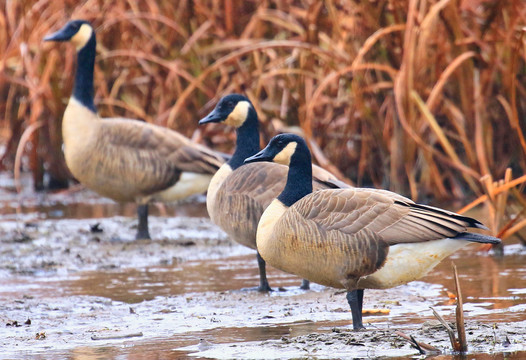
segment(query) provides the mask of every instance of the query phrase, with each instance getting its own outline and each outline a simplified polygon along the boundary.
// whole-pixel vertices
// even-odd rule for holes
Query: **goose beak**
[[[219,112],[217,109],[215,109],[211,112],[205,117],[200,120],[198,124],[201,125],[209,123],[216,123],[221,122],[224,118]]]
[[[272,162],[273,157],[269,155],[265,148],[256,154],[252,156],[245,159],[244,162],[246,165],[247,163],[260,162],[267,161]]]
[[[48,35],[43,38],[43,41],[66,41],[70,40],[71,36],[64,31],[64,29],[63,29],[58,30],[58,31]]]

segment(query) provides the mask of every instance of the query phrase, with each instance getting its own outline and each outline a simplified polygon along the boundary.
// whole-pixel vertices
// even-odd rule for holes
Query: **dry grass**
[[[252,1],[230,0],[158,1],[148,0],[82,1],[23,0],[4,2],[0,14],[0,104],[6,148],[2,163],[5,169],[13,169],[17,146],[26,129],[23,168],[32,170],[37,188],[41,185],[44,170],[60,182],[69,178],[61,153],[60,121],[72,84],[75,59],[72,46],[41,43],[42,36],[61,27],[69,18],[86,18],[97,28],[96,103],[102,116],[125,115],[168,126],[228,152],[234,134],[217,126],[208,127],[203,137],[197,129],[197,120],[206,113],[220,96],[232,92],[244,92],[252,99],[261,117],[265,143],[279,129],[299,125],[312,144],[317,162],[337,170],[358,184],[389,188],[423,201],[429,197],[447,199],[488,194],[494,234],[524,224],[522,191],[510,189],[505,204],[514,203],[516,210],[503,210],[491,194],[490,182],[480,178],[501,179],[506,183],[526,173],[526,140],[524,135],[526,112],[526,3],[522,1],[452,0],[428,1],[340,1],[282,0]]]

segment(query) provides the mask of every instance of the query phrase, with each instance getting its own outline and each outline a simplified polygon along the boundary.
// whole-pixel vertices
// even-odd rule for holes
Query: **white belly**
[[[276,267],[275,258],[281,258],[280,256],[276,256],[276,252],[279,252],[279,247],[281,239],[276,239],[273,235],[274,226],[288,208],[278,199],[274,199],[263,213],[258,224],[256,238],[257,248],[261,256],[268,262]],[[278,242],[276,244],[273,240]]]
[[[205,193],[212,177],[212,174],[201,174],[189,172],[183,172],[180,177],[178,182],[173,186],[154,195],[152,200],[166,202],[179,200],[195,194]]]
[[[229,164],[225,162],[214,175],[212,179],[209,184],[207,191],[207,210],[210,217],[215,222],[215,214],[214,212],[217,193],[220,187],[225,180],[233,171]]]
[[[361,278],[358,282],[358,288],[389,288],[410,282],[418,279],[425,275],[441,261],[446,257],[469,243],[468,241],[447,239],[419,243],[399,244],[390,247],[386,262],[382,268],[370,275]]]

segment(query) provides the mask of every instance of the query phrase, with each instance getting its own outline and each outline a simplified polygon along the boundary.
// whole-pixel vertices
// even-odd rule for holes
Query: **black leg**
[[[359,308],[361,314],[362,313],[363,307],[363,303],[364,289],[358,289],[357,292],[359,304]]]
[[[268,281],[266,275],[266,265],[265,261],[257,251],[257,258],[259,270],[260,278],[260,284],[258,290],[258,291],[263,292],[268,292],[273,290],[269,287]]]
[[[303,279],[301,284],[300,289],[305,290],[309,290],[310,288],[310,281],[306,279]]]
[[[138,223],[138,228],[136,236],[136,240],[141,239],[150,239],[150,236],[148,228],[148,204],[144,204],[146,205],[140,205],[137,207]]]
[[[355,290],[347,292],[347,300],[351,308],[353,322],[353,326],[354,330],[359,330],[364,328],[362,321],[362,314],[363,296],[364,292],[363,288],[358,290]]]

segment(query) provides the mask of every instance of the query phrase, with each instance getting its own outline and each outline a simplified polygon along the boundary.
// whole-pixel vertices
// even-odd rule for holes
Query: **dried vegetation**
[[[36,188],[42,188],[44,171],[49,174],[53,184],[63,184],[70,178],[61,155],[60,120],[72,87],[75,58],[72,46],[41,43],[44,35],[61,27],[69,18],[86,18],[97,28],[96,103],[102,116],[128,116],[167,126],[227,152],[232,146],[233,133],[218,126],[197,130],[197,120],[208,111],[222,94],[242,91],[252,99],[261,117],[264,143],[278,131],[301,129],[309,139],[316,162],[360,184],[388,188],[424,202],[428,197],[444,200],[481,196],[477,203],[487,203],[493,232],[507,238],[525,225],[523,185],[526,166],[526,2],[520,1],[459,0],[357,1],[268,0],[264,1],[227,0],[161,1],[146,0],[82,1],[22,0],[2,2],[0,15],[0,109],[5,147],[2,160],[3,169],[29,169],[33,174]]]

